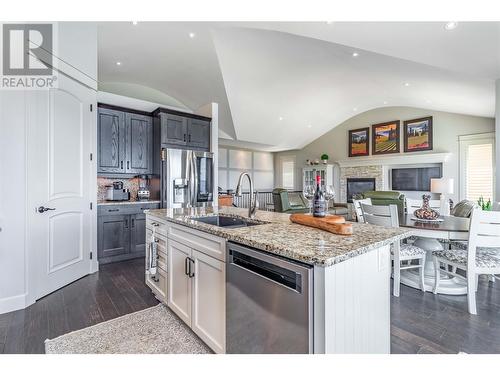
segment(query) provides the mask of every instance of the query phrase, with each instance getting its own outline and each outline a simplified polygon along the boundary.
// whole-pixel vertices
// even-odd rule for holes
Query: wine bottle
[[[313,216],[316,217],[325,217],[326,215],[326,202],[323,190],[321,188],[321,176],[317,174],[316,179],[317,185],[315,194],[313,200]]]

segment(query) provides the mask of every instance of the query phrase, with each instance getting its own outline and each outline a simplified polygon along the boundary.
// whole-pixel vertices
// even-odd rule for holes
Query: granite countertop
[[[337,235],[324,231],[290,222],[288,214],[263,211],[256,211],[256,221],[263,221],[267,224],[238,228],[223,228],[192,220],[193,217],[210,215],[218,213],[227,215],[248,216],[248,209],[229,207],[218,208],[162,209],[146,210],[146,214],[171,222],[186,226],[216,235],[241,244],[246,245],[268,252],[316,266],[326,267],[336,264],[384,245],[401,240],[412,235],[412,231],[405,228],[384,228],[368,224],[353,223],[354,234],[350,236]]]
[[[138,204],[142,204],[159,203],[162,201],[158,200],[137,200],[131,201],[133,200],[125,201],[115,201],[99,200],[97,203],[98,206],[109,205],[123,205]]]

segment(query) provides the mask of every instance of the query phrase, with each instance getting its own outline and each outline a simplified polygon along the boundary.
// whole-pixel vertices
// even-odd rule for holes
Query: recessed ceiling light
[[[352,55],[354,57],[358,57],[359,55],[359,53],[357,52],[353,52]]]
[[[279,119],[281,122],[283,119],[283,117],[280,116]]]
[[[451,30],[455,29],[458,25],[458,22],[453,21],[451,22],[447,22],[444,27],[446,31],[447,30]]]
[[[194,32],[190,32],[189,35],[190,38],[194,38],[196,34]]]
[[[406,82],[404,84],[405,87],[409,87],[410,85],[410,83]]]
[[[119,60],[117,63],[116,61],[116,65],[119,66],[122,64]]]
[[[356,106],[355,108],[354,106],[353,111],[357,111],[358,110]]]
[[[133,26],[134,25],[137,25],[138,23],[138,21],[132,21]]]
[[[310,125],[307,125],[307,128],[312,128],[312,125],[308,124]]]
[[[389,103],[386,101],[383,102],[384,106],[385,105]]]

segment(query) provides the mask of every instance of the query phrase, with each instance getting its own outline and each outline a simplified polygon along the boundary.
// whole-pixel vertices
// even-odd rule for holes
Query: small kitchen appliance
[[[106,193],[106,199],[110,201],[125,201],[130,199],[130,193],[128,189],[124,189],[123,186],[123,182],[121,181],[117,181],[110,185],[106,186],[107,190]]]
[[[148,200],[150,199],[149,178],[147,175],[140,175],[139,177],[138,175],[139,181],[139,188],[137,194],[137,199],[141,201]]]

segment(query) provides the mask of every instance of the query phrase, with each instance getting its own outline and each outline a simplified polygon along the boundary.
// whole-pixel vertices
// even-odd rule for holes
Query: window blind
[[[287,159],[289,160],[283,160],[281,165],[282,171],[282,180],[283,188],[288,189],[294,189],[294,183],[295,175],[294,177],[295,165],[295,161],[293,160]]]
[[[490,142],[486,144],[471,144],[467,147],[466,170],[466,198],[473,201],[477,201],[482,196],[486,201],[493,198],[493,146]]]

